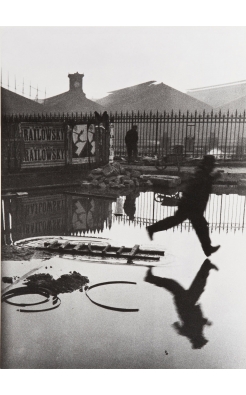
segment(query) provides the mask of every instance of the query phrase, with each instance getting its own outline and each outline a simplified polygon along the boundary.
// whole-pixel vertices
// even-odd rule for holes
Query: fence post
[[[109,163],[113,163],[114,159],[114,124],[112,123],[110,123],[109,127],[110,131],[110,135],[109,148]]]
[[[229,111],[228,109],[226,120],[226,130],[225,145],[224,160],[226,159],[227,143],[228,134],[229,124]]]
[[[158,123],[159,115],[157,110],[156,119],[156,135],[155,150],[155,155],[157,155],[157,151],[158,151],[157,147],[158,143],[157,145],[158,139]]]
[[[187,149],[187,141],[188,125],[189,115],[189,111],[187,111],[186,118],[186,125],[185,140],[185,157],[186,159]]]

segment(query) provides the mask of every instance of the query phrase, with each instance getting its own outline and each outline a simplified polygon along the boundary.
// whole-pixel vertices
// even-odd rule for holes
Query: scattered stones
[[[122,175],[118,175],[116,178],[116,180],[119,184],[120,182],[121,184],[123,177]]]
[[[141,172],[136,170],[133,170],[131,173],[131,177],[134,177],[139,178],[141,176]]]
[[[99,184],[97,180],[95,178],[91,183],[92,186],[97,187]]]
[[[100,189],[106,189],[107,186],[106,185],[103,181],[102,183],[101,183],[98,185]]]
[[[87,181],[80,184],[87,189],[91,188],[98,188],[103,190],[110,189],[130,189],[137,188],[141,186],[148,188],[153,186],[153,182],[149,181],[151,176],[142,176],[140,171],[132,169],[125,169],[117,162],[113,162],[112,164],[108,164],[101,168],[93,169],[87,178]]]
[[[111,176],[115,176],[120,174],[120,169],[115,166],[114,166],[110,164],[107,165],[103,168],[103,172],[104,176],[108,177]]]
[[[89,189],[92,187],[91,183],[89,182],[84,182],[80,185],[83,185],[84,188]]]
[[[100,173],[100,175],[103,174],[103,169],[101,168],[96,168],[98,169],[93,169],[91,172],[91,174],[99,175]]]
[[[121,172],[122,167],[121,167],[120,163],[116,162],[113,162],[111,166],[118,170],[119,172],[120,174]]]
[[[127,180],[130,180],[132,178],[128,175],[124,175],[123,174],[122,179],[123,182]]]

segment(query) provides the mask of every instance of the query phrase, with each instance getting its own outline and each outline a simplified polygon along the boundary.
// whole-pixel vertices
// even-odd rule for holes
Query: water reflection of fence
[[[219,195],[212,194],[210,197],[205,214],[206,219],[208,220],[211,231],[228,231],[235,230],[233,231],[244,230],[246,219],[246,196],[241,196],[236,194],[224,195],[225,194]],[[121,217],[113,217],[113,222],[133,223],[135,225],[146,226],[166,217],[173,215],[177,208],[178,207],[163,206],[159,203],[155,202],[153,192],[149,192],[140,195],[140,196],[136,201],[136,212],[133,220],[131,222],[125,214]],[[188,220],[176,227],[181,230],[189,230],[193,228],[191,224]]]
[[[62,193],[42,196],[2,197],[1,235],[3,244],[11,244],[16,241],[24,238],[55,235],[64,236],[62,235],[80,236],[89,232],[93,233],[103,233],[104,229],[110,229],[112,224],[118,221],[123,224],[129,223],[141,226],[146,226],[163,218],[174,214],[176,207],[170,206],[163,206],[154,200],[154,192],[138,193],[133,192],[127,196],[122,198],[124,211],[122,216],[115,216],[111,214],[116,212],[116,198],[109,199],[74,196]],[[205,215],[210,225],[211,231],[233,231],[244,230],[244,226],[246,221],[246,196],[241,196],[236,194],[224,195],[218,195],[212,194],[209,201]],[[188,220],[177,227],[182,230],[190,230],[192,227]]]
[[[96,199],[92,197],[83,197],[62,194],[55,194],[39,196],[27,196],[19,197],[15,196],[11,197],[6,196],[2,198],[1,235],[3,244],[9,245],[18,240],[31,237],[48,236],[52,236],[74,235],[79,236],[89,232],[102,232],[105,226],[111,228],[112,204],[112,200]]]

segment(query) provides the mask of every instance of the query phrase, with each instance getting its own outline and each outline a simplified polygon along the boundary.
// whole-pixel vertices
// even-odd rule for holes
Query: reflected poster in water
[[[2,198],[2,240],[4,244],[11,244],[16,241],[31,237],[65,235],[79,236],[90,232],[103,234],[104,230],[111,228],[112,224],[116,222],[122,224],[122,230],[126,230],[127,224],[146,226],[171,215],[176,211],[178,202],[177,196],[182,193],[178,192],[173,196],[161,194],[158,195],[154,192],[137,193],[132,192],[125,196],[121,196],[122,208],[121,216],[117,215],[117,197],[108,198],[87,196],[83,197],[66,193],[37,196],[6,196]],[[243,231],[246,219],[246,199],[245,195],[232,194],[226,195],[211,194],[204,217],[209,221],[210,231]],[[193,228],[188,220],[176,228],[182,230]]]

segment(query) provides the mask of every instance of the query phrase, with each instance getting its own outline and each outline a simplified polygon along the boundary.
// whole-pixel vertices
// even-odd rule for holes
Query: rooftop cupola
[[[77,72],[73,74],[68,74],[68,77],[70,81],[69,84],[69,90],[72,91],[79,90],[83,92],[83,80],[84,74],[80,74]]]

